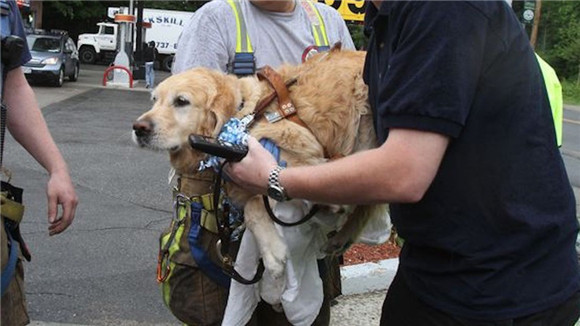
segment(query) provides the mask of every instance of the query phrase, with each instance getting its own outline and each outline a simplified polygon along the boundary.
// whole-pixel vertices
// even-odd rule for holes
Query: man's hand
[[[268,176],[270,172],[277,164],[277,163],[273,156],[254,138],[250,136],[248,140],[248,153],[240,162],[234,163],[230,163],[226,166],[225,170],[227,174],[236,184],[253,193],[258,194],[266,194],[268,186]]]
[[[66,170],[62,170],[51,174],[47,185],[48,215],[49,226],[48,228],[50,236],[58,234],[64,231],[72,222],[75,216],[76,209],[78,202],[78,198],[68,173]],[[60,217],[57,217],[58,213],[58,205],[61,205],[62,209]]]

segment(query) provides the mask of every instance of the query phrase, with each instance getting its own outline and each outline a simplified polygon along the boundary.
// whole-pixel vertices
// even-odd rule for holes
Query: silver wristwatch
[[[279,178],[280,178],[280,173],[285,167],[277,166],[271,170],[269,175],[268,184],[268,196],[279,202],[286,201],[290,199],[287,194],[285,189],[281,186]]]

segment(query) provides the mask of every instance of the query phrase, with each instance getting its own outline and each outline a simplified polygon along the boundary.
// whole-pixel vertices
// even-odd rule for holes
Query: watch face
[[[272,198],[277,201],[284,201],[285,199],[285,197],[282,190],[277,187],[273,186],[270,186],[268,189],[268,196]]]

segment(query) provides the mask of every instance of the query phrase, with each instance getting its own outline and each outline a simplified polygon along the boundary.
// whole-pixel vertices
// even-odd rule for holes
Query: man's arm
[[[47,186],[49,230],[50,235],[58,234],[66,229],[73,222],[78,199],[71,181],[66,164],[50,134],[35,97],[33,91],[26,80],[20,67],[8,71],[5,83],[5,93],[4,100],[8,108],[7,112],[7,127],[14,138],[46,169],[50,176]],[[57,219],[58,204],[62,205],[62,215]]]
[[[387,140],[381,147],[352,155],[336,161],[315,166],[306,166],[284,169],[280,175],[281,184],[291,198],[301,198],[319,202],[343,204],[367,204],[391,202],[418,202],[428,189],[436,174],[450,139],[442,134],[406,129],[391,129]],[[250,139],[248,155],[240,162],[231,164],[227,171],[228,175],[238,184],[252,192],[266,194],[269,171],[277,165],[271,154],[263,149],[255,139]]]

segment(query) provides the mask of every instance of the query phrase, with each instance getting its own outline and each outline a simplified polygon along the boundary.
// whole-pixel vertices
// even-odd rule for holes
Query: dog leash
[[[248,280],[239,274],[235,269],[233,265],[234,261],[230,254],[229,248],[231,235],[230,230],[228,217],[229,213],[229,204],[223,202],[221,211],[219,206],[221,190],[223,169],[227,161],[220,165],[219,170],[215,177],[214,194],[214,201],[213,199],[215,217],[218,228],[218,233],[220,238],[217,243],[216,247],[223,264],[223,271],[229,276],[238,282],[242,284],[248,285],[257,283],[261,279],[265,269],[263,261],[260,257],[259,261],[258,268],[253,278]]]

